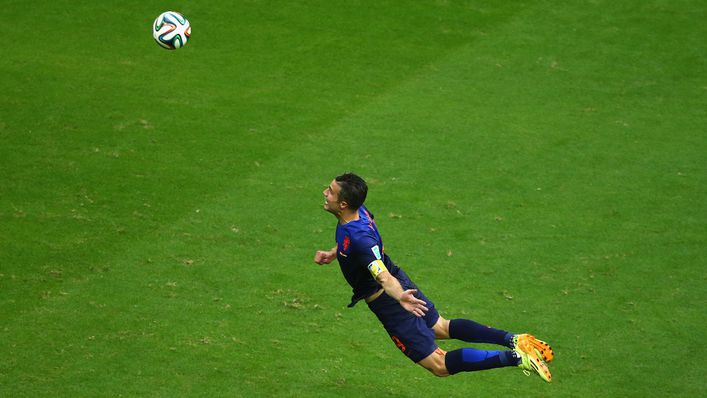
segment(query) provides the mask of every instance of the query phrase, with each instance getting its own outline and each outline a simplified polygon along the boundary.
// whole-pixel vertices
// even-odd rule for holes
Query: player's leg
[[[464,348],[448,352],[438,348],[417,363],[438,377],[444,377],[462,372],[468,372],[486,370],[510,366],[519,367],[528,375],[532,372],[537,373],[545,382],[550,382],[552,378],[550,371],[544,361],[532,350],[528,353],[519,349],[508,351],[487,351],[470,348]]]
[[[440,315],[433,328],[436,339],[455,339],[470,342],[498,344],[513,349],[517,347],[528,352],[532,350],[536,352],[538,356],[546,362],[553,361],[554,354],[549,344],[528,334],[515,334],[502,330],[479,324],[471,320],[461,319],[448,320]]]
[[[433,328],[437,337],[441,339],[450,338],[469,342],[495,344],[511,348],[513,340],[514,334],[503,330],[480,324],[474,321],[465,319],[457,319],[447,320],[440,316]]]
[[[522,364],[521,355],[514,351],[491,351],[479,350],[471,348],[464,348],[448,352],[438,349],[417,363],[428,370],[436,376],[440,377],[444,377],[458,373],[485,370],[510,366],[519,366]]]
[[[445,352],[438,348],[437,350],[419,362],[417,363],[427,369],[435,375],[442,377],[466,371],[476,371],[508,366],[518,366],[520,363],[520,356],[512,351],[489,351],[466,348]],[[454,330],[450,331],[453,323],[440,315],[432,328],[436,339],[446,339],[453,338],[453,334]]]

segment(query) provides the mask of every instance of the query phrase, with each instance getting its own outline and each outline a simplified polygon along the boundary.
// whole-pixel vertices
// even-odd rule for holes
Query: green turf
[[[22,397],[59,396],[542,396],[701,396],[706,392],[704,313],[707,254],[707,5],[693,1],[491,2],[469,1],[213,1],[207,3],[146,1],[78,2],[60,1],[4,2],[0,74],[0,396]],[[362,174],[370,183],[368,206],[376,215],[389,254],[418,282],[446,318],[466,317],[514,331],[530,331],[554,344],[553,384],[507,369],[436,379],[400,354],[365,305],[346,309],[350,292],[335,264],[321,268],[311,262],[315,250],[333,246],[334,217],[322,211],[322,189],[337,174],[350,169]],[[160,11],[181,10],[191,21],[194,35],[185,48],[170,53],[151,40],[149,26]],[[464,344],[443,342],[447,350]]]

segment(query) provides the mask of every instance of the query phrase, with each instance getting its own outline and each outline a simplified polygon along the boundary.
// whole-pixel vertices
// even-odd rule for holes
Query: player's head
[[[362,178],[355,174],[348,172],[336,177],[335,180],[337,182],[341,189],[339,193],[339,202],[346,202],[351,209],[358,209],[365,201],[367,194],[367,184]]]
[[[360,177],[352,173],[345,173],[335,178],[323,192],[325,198],[324,209],[338,216],[345,211],[356,211],[362,205],[366,198],[367,192],[367,186],[364,180]]]

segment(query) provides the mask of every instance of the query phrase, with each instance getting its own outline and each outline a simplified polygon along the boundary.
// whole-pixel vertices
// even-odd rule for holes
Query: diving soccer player
[[[344,277],[354,290],[350,307],[363,300],[380,321],[399,350],[414,362],[440,377],[452,375],[457,373],[513,366],[523,369],[526,373],[534,372],[547,382],[551,381],[551,374],[546,363],[552,361],[554,354],[549,345],[529,334],[515,334],[483,325],[471,320],[463,319],[447,320],[440,315],[433,304],[400,267],[396,266],[386,253],[373,216],[364,205],[368,189],[364,179],[352,173],[345,173],[335,178],[324,191],[324,209],[337,217],[336,244],[331,250],[317,251],[313,260],[318,264],[328,264],[337,259]],[[497,344],[508,348],[504,350],[482,350],[471,348],[464,348],[446,352],[437,346],[435,339],[456,339],[468,342]]]

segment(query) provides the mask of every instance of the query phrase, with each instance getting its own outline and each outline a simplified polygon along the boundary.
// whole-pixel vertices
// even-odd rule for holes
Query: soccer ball
[[[159,15],[155,20],[153,26],[153,37],[158,44],[164,48],[172,50],[183,47],[187,42],[191,34],[191,29],[189,21],[180,13],[172,11],[168,11]]]

